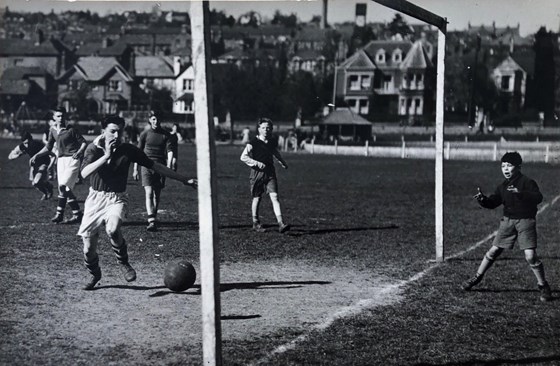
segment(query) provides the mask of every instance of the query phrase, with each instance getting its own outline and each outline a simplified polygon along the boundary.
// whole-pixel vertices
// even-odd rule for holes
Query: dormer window
[[[378,51],[376,55],[376,62],[379,63],[385,63],[386,61],[386,55],[385,50],[382,49]]]
[[[397,49],[393,52],[392,57],[392,61],[396,63],[398,63],[402,61],[402,51],[399,49]]]

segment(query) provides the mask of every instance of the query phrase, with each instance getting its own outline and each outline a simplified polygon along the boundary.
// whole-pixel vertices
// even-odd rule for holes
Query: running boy
[[[276,141],[272,139],[273,124],[271,120],[267,118],[260,118],[258,125],[258,136],[249,141],[242,153],[240,159],[251,168],[250,175],[250,184],[252,197],[252,208],[253,230],[260,232],[266,231],[261,225],[259,217],[259,207],[262,195],[267,192],[270,197],[275,215],[279,226],[278,230],[281,233],[288,231],[291,227],[283,222],[280,204],[278,197],[278,186],[273,156],[276,158],[284,169],[289,168],[278,150]]]
[[[173,160],[173,141],[169,132],[161,127],[158,113],[154,111],[150,111],[149,118],[149,127],[140,134],[138,146],[151,159],[170,168]],[[148,218],[148,225],[145,230],[152,232],[157,231],[157,225],[156,223],[161,193],[165,185],[165,178],[157,172],[152,169],[142,167],[141,171],[142,179],[142,184],[145,190],[145,201]],[[139,180],[138,164],[134,164],[133,173],[133,179]]]
[[[48,180],[48,170],[55,160],[53,152],[49,154],[52,156],[45,155],[35,160],[34,163],[30,163],[31,172],[30,177],[33,186],[43,194],[40,200],[47,200],[51,198],[53,193],[53,186]],[[15,159],[27,153],[31,158],[45,146],[42,142],[33,139],[32,135],[28,132],[24,132],[21,138],[22,142],[11,151],[8,157],[11,160]]]
[[[525,258],[537,279],[541,302],[552,300],[551,289],[545,278],[544,265],[538,257],[536,252],[537,242],[536,217],[537,205],[542,202],[543,197],[536,182],[521,173],[522,158],[518,152],[507,152],[501,159],[501,170],[506,180],[496,187],[495,193],[488,197],[484,195],[480,189],[474,197],[482,207],[490,209],[503,205],[503,217],[500,222],[499,229],[491,247],[485,255],[475,276],[463,283],[462,287],[466,292],[482,281],[484,275],[505,248],[512,249],[516,241],[525,254]]]
[[[54,223],[61,223],[64,219],[64,213],[66,204],[68,204],[72,210],[72,217],[64,222],[69,224],[80,223],[82,215],[77,199],[73,192],[74,187],[78,179],[81,159],[86,148],[87,144],[83,136],[73,128],[67,128],[64,116],[65,112],[64,108],[59,108],[53,111],[52,119],[55,123],[55,127],[50,129],[47,145],[31,158],[31,163],[52,151],[55,143],[58,151],[57,168],[57,176],[59,189],[58,202],[56,214],[51,220]]]
[[[136,280],[136,272],[129,263],[127,247],[120,228],[126,216],[129,198],[126,192],[128,171],[131,163],[136,163],[153,170],[159,174],[182,182],[196,189],[197,181],[175,172],[167,167],[152,160],[136,146],[126,143],[121,143],[122,134],[125,123],[123,118],[116,116],[109,116],[103,120],[102,125],[103,131],[101,137],[87,147],[82,167],[82,174],[84,178],[90,177],[90,191],[85,203],[84,216],[77,235],[82,237],[83,243],[84,263],[91,275],[90,281],[85,285],[84,290],[92,290],[102,277],[97,250],[100,229],[104,225],[118,262],[121,266],[126,281],[130,282]]]

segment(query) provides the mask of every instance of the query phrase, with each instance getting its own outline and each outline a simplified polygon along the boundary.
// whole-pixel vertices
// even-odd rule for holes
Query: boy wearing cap
[[[48,181],[48,176],[47,172],[53,163],[55,158],[53,153],[49,151],[49,155],[45,155],[37,159],[33,162],[30,161],[30,169],[31,167],[30,178],[33,186],[43,194],[40,200],[47,200],[51,198],[53,194],[53,186]],[[44,144],[39,141],[33,139],[32,135],[28,132],[24,132],[21,138],[22,142],[11,151],[8,157],[11,160],[18,158],[24,154],[28,154],[31,158],[44,147]]]
[[[536,254],[537,240],[536,222],[537,206],[542,202],[543,197],[536,182],[521,173],[522,158],[518,152],[507,152],[501,159],[501,169],[505,179],[490,196],[485,196],[479,188],[477,193],[474,197],[482,207],[490,209],[503,205],[503,217],[500,222],[499,228],[491,248],[487,251],[481,263],[475,276],[466,281],[462,285],[463,290],[468,291],[482,281],[484,275],[505,248],[512,249],[516,241],[525,254],[525,258],[537,279],[539,289],[541,293],[540,301],[549,301],[553,299],[550,287],[546,280],[543,264]]]

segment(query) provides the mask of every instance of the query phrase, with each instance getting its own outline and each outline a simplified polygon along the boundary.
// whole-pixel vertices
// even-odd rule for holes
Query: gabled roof
[[[358,114],[354,113],[348,108],[338,108],[332,112],[323,119],[319,124],[328,125],[366,125],[371,126],[372,124],[364,118]]]
[[[504,59],[494,68],[493,72],[497,72],[495,71],[501,69],[506,69],[521,70],[526,71],[510,56],[512,55],[509,55]]]
[[[97,42],[90,42],[80,45],[76,46],[76,50],[75,52],[77,56],[102,56],[109,57],[113,56],[118,57],[123,55],[129,46],[123,42],[117,42],[110,46],[104,47],[102,40]]]
[[[36,45],[34,41],[30,40],[16,39],[0,39],[0,56],[57,56],[60,54],[63,47],[61,43],[54,40],[47,40],[40,44]]]
[[[122,76],[124,80],[129,81],[133,80],[129,73],[123,68],[115,58],[111,57],[99,57],[94,56],[90,57],[84,57],[79,59],[78,63],[74,65],[57,79],[62,79],[76,72],[80,73],[85,80],[92,81],[99,81],[106,77],[112,71],[118,72]]]
[[[387,56],[384,64],[377,65],[381,68],[384,67],[396,67],[401,63],[394,63],[391,56],[396,49],[400,49],[403,55],[406,55],[412,47],[412,42],[404,40],[403,41],[383,40],[375,40],[369,42],[363,49],[372,60],[374,60],[379,50],[384,50]]]
[[[175,78],[172,61],[167,58],[159,56],[136,56],[134,69],[135,69],[135,76],[139,77],[158,78]]]
[[[2,80],[0,83],[0,95],[28,95],[31,89],[31,82],[28,80]]]
[[[406,55],[400,66],[401,69],[424,69],[428,68],[433,67],[433,63],[432,63],[428,54],[421,41],[416,41],[413,45],[409,52]]]
[[[535,63],[535,54],[533,50],[525,50],[522,52],[515,52],[511,55],[514,60],[526,73],[530,75],[534,75]]]
[[[371,57],[362,49],[353,54],[350,58],[346,59],[339,67],[347,70],[350,69],[366,69],[370,70],[372,69],[376,69],[377,67],[375,63]]]
[[[47,72],[43,68],[39,67],[30,67],[17,66],[13,67],[6,68],[2,74],[1,79],[2,81],[11,80],[20,80],[24,79],[28,76],[46,76]]]

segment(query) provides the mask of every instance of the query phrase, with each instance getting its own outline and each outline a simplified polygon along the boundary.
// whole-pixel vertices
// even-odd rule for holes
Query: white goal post
[[[436,126],[435,147],[435,233],[436,261],[440,262],[444,260],[443,211],[443,155],[444,125],[444,83],[445,61],[445,45],[447,29],[447,19],[435,14],[405,0],[371,0],[384,6],[403,13],[432,25],[438,28],[437,67],[436,96],[436,118],[435,122]]]

